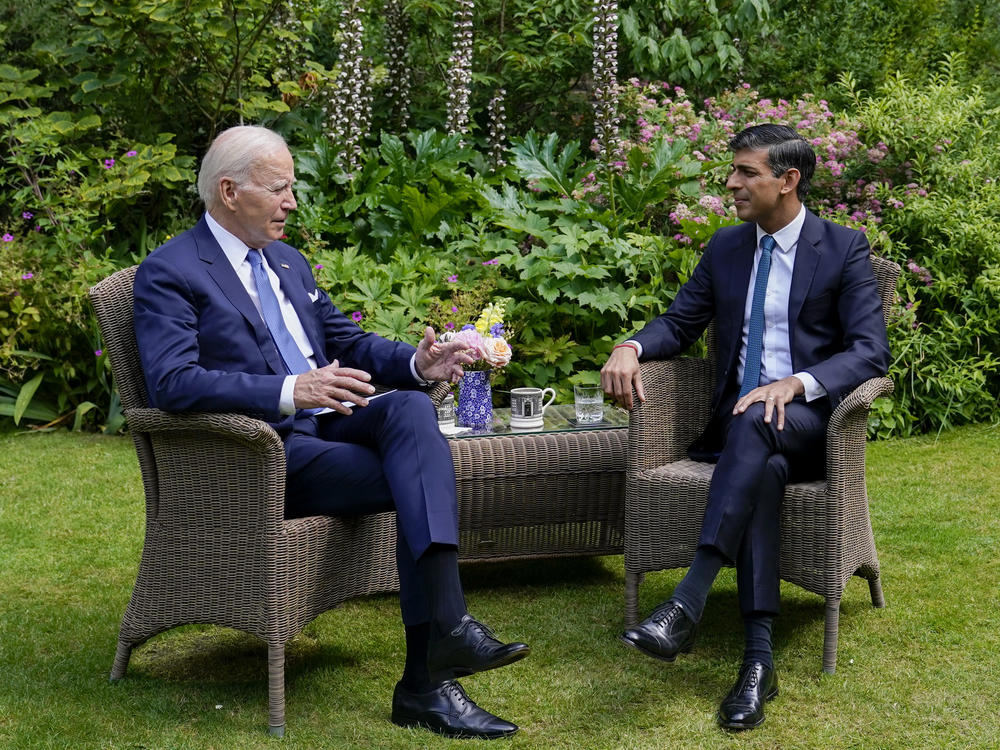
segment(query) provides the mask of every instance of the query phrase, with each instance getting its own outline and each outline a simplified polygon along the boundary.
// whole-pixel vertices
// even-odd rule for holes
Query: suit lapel
[[[795,353],[795,340],[796,322],[820,261],[822,253],[820,245],[820,221],[812,212],[807,211],[797,246],[789,295],[788,317],[789,321],[789,338],[790,352]],[[793,360],[793,370],[795,365]]]
[[[743,224],[745,231],[741,233],[738,241],[733,247],[731,257],[727,259],[727,264],[732,270],[727,276],[729,287],[727,291],[728,297],[732,302],[726,311],[727,318],[725,328],[732,333],[726,353],[731,362],[738,354],[742,333],[746,303],[756,247],[756,225],[752,223]]]
[[[203,217],[196,226],[194,232],[199,258],[204,262],[208,273],[231,304],[236,308],[252,327],[257,344],[269,367],[277,374],[284,374],[286,370],[279,353],[261,316],[232,266],[208,227],[207,223]]]
[[[199,257],[206,265],[207,271],[233,306],[256,328],[258,323],[265,328],[260,316],[242,283],[223,252],[203,217],[195,227],[195,235]]]

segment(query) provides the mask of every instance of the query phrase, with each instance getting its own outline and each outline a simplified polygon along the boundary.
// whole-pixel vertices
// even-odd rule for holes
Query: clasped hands
[[[345,401],[358,406],[368,406],[367,397],[376,389],[370,384],[371,375],[363,370],[340,366],[337,359],[328,365],[299,374],[296,378],[293,393],[294,404],[297,409],[328,408],[345,415],[352,413],[352,407],[344,405]],[[427,327],[416,351],[414,363],[418,375],[425,380],[456,382],[463,374],[463,365],[471,364],[474,360],[462,342],[438,342],[432,327]]]
[[[638,358],[634,349],[628,346],[614,349],[601,371],[601,388],[617,403],[626,409],[631,409],[633,404],[633,389],[640,402],[645,402],[646,398],[641,378]],[[751,404],[759,401],[764,403],[764,422],[770,424],[775,415],[777,420],[776,427],[779,431],[784,429],[785,405],[804,392],[804,385],[800,379],[793,375],[756,388],[737,400],[733,410],[734,415],[743,414]]]

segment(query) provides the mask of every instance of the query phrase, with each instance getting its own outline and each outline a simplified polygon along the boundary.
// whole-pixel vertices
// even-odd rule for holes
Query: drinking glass
[[[578,424],[593,424],[603,421],[603,392],[600,386],[576,385],[574,389],[574,399],[576,420]]]

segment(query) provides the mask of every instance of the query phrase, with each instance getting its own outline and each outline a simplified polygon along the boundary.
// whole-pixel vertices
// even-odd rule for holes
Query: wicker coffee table
[[[510,431],[508,409],[497,409],[493,432],[460,435],[449,438],[456,471],[460,535],[459,554],[462,561],[498,560],[525,558],[622,554],[623,548],[625,461],[628,414],[606,405],[604,421],[598,425],[576,426],[573,405],[551,405],[546,411],[544,428],[530,432]]]

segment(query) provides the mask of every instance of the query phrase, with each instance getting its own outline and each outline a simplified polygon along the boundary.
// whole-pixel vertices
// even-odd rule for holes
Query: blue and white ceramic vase
[[[459,391],[458,402],[455,412],[458,425],[478,429],[485,429],[491,427],[493,423],[492,397],[489,370],[473,371],[466,370],[459,384]]]

